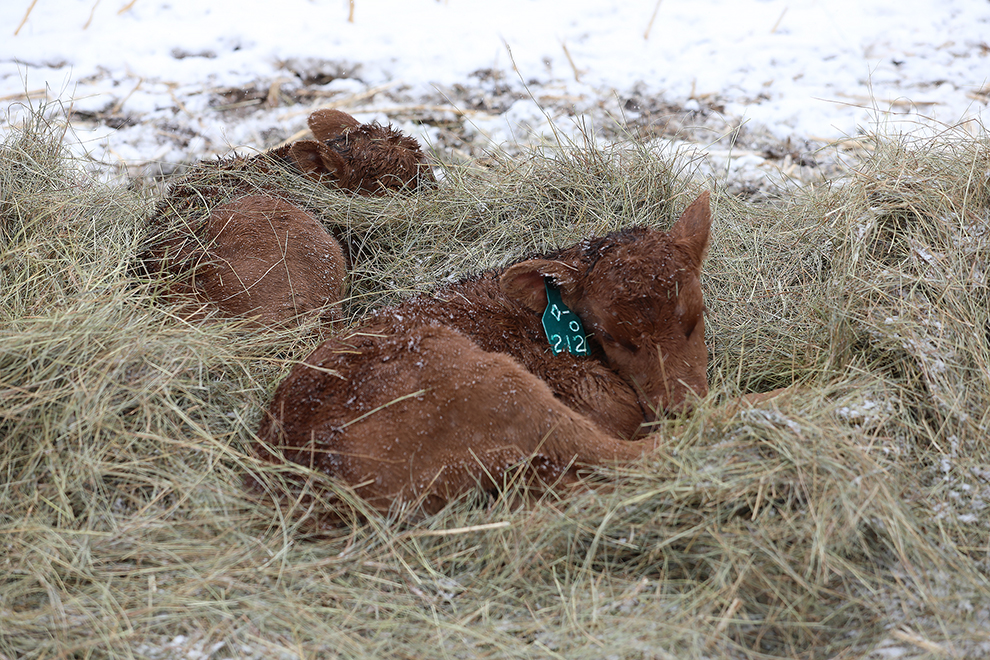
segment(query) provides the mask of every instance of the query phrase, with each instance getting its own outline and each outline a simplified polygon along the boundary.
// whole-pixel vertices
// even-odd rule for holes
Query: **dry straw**
[[[427,520],[407,521],[402,512],[315,534],[307,512],[325,505],[311,488],[292,501],[243,489],[246,473],[265,483],[321,481],[320,475],[261,468],[245,451],[266,401],[280,377],[320,339],[312,327],[266,337],[228,323],[185,325],[129,274],[149,204],[131,191],[94,182],[62,149],[58,121],[41,112],[3,145],[0,167],[0,658],[382,658],[629,658],[974,657],[990,653],[990,515],[988,288],[990,142],[951,133],[923,141],[877,136],[871,157],[846,179],[757,207],[716,192],[714,237],[706,273],[712,394],[691,418],[662,422],[662,445],[641,463],[591,476],[597,487],[520,509],[501,501],[464,501]],[[347,314],[354,320],[368,309],[481,268],[636,222],[667,226],[706,183],[692,180],[692,163],[663,158],[646,144],[600,148],[590,141],[446,168],[439,188],[419,195],[362,200],[291,180],[298,197],[351,245],[355,258]],[[789,394],[751,409],[735,407],[731,395],[789,385]]]

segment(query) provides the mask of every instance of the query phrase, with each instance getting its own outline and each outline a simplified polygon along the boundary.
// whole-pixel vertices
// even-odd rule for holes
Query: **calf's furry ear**
[[[293,143],[289,150],[289,155],[299,170],[308,175],[318,178],[328,174],[340,180],[345,170],[346,164],[339,154],[322,143],[314,140],[302,140]]]
[[[532,259],[515,264],[506,269],[500,278],[500,287],[507,297],[520,302],[536,312],[541,313],[547,308],[547,296],[544,282],[547,277],[566,294],[571,293],[576,286],[576,270],[564,262],[540,259]]]
[[[710,193],[705,191],[685,210],[668,232],[669,236],[678,244],[684,247],[696,266],[700,267],[707,253],[709,243],[711,222],[710,201]]]
[[[310,129],[318,141],[323,142],[341,136],[348,130],[360,126],[359,122],[352,116],[339,110],[333,109],[324,109],[313,112],[308,118],[307,122]]]

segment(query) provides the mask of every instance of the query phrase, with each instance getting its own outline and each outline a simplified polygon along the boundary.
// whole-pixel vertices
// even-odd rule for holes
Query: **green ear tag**
[[[585,333],[580,318],[568,308],[563,303],[559,289],[550,285],[545,278],[548,305],[541,319],[554,356],[566,350],[575,355],[590,355]]]

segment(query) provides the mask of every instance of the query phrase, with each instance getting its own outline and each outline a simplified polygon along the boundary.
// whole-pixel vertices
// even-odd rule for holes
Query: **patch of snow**
[[[645,130],[671,118],[711,130],[711,142],[742,126],[758,126],[786,145],[856,136],[862,127],[882,125],[901,132],[972,120],[985,124],[990,93],[989,3],[966,0],[834,0],[829,3],[781,0],[729,4],[715,0],[667,0],[663,3],[574,0],[565,9],[550,0],[503,0],[499,2],[356,0],[351,21],[347,4],[284,0],[277,8],[234,0],[143,0],[137,3],[0,3],[0,97],[8,106],[0,118],[0,132],[23,120],[26,100],[59,99],[71,109],[77,150],[102,162],[129,165],[158,161],[166,172],[172,163],[197,160],[238,147],[264,148],[304,129],[309,110],[337,101],[366,117],[400,120],[405,131],[425,117],[463,122],[464,129],[490,132],[493,142],[539,139],[548,135],[547,110],[558,127],[572,116],[591,115],[598,121],[638,121]],[[755,155],[731,161],[728,167],[748,174],[762,167]],[[438,141],[445,129],[423,128],[426,141]]]

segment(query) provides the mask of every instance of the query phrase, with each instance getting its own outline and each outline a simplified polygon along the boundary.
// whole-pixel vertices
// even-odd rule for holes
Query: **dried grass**
[[[789,193],[771,205],[746,205],[716,191],[714,238],[706,276],[713,393],[692,418],[662,422],[666,442],[642,464],[601,472],[599,488],[517,510],[502,502],[461,502],[419,523],[377,519],[315,536],[305,524],[306,508],[321,505],[315,496],[274,506],[245,492],[243,476],[264,471],[268,480],[293,477],[259,466],[243,452],[274,384],[319,341],[312,328],[263,336],[231,324],[183,325],[128,275],[149,204],[130,191],[93,182],[61,149],[59,129],[39,113],[34,123],[4,143],[0,158],[0,473],[0,658],[566,657],[570,658],[857,657],[976,657],[990,655],[990,452],[986,441],[990,391],[987,279],[990,238],[990,141],[951,134],[921,142],[878,136],[871,161],[827,188]],[[418,196],[358,199],[294,182],[300,196],[359,251],[351,284],[350,317],[442,280],[631,223],[669,224],[701,188],[690,167],[633,144],[607,149],[588,143],[446,169],[439,189]],[[723,402],[733,394],[792,384],[790,394],[748,410]],[[294,478],[318,480],[300,468]]]

